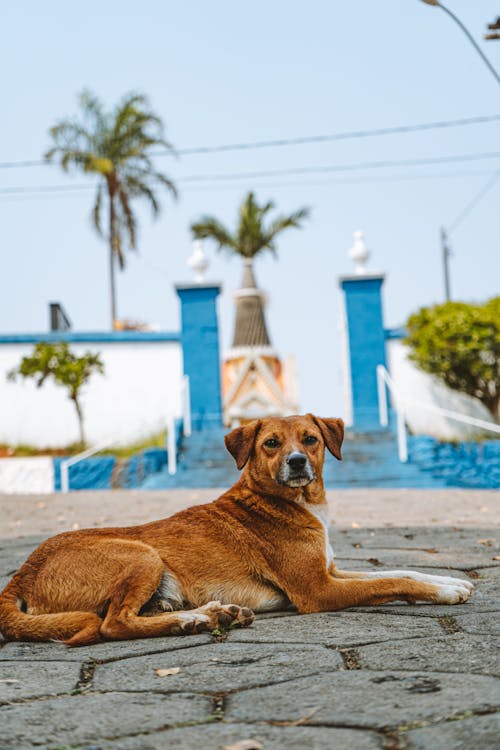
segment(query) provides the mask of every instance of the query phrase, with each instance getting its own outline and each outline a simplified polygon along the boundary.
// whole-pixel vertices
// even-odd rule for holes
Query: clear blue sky
[[[55,0],[49,3],[11,3],[3,8],[1,61],[3,109],[0,161],[38,159],[49,144],[47,130],[57,119],[76,112],[76,93],[88,86],[110,105],[129,89],[145,91],[166,124],[168,137],[177,148],[365,129],[500,113],[500,89],[462,33],[443,12],[415,0],[291,1],[236,3],[227,0],[174,2],[113,0],[73,5]],[[171,284],[191,278],[184,262],[191,252],[189,224],[205,212],[232,224],[241,196],[254,187],[260,200],[273,198],[284,213],[308,204],[313,212],[305,230],[282,235],[278,261],[263,257],[257,264],[257,278],[270,295],[268,314],[271,336],[278,351],[297,355],[302,408],[326,415],[341,414],[337,275],[352,268],[346,255],[355,229],[362,228],[373,254],[372,266],[386,272],[385,315],[387,325],[400,325],[416,307],[442,300],[443,288],[438,239],[439,225],[448,226],[500,166],[500,158],[464,163],[378,169],[322,176],[258,178],[188,188],[179,181],[180,201],[165,200],[162,217],[153,225],[147,211],[141,212],[140,250],[118,282],[120,316],[153,322],[168,330],[178,328],[178,304]],[[88,218],[93,192],[69,194],[0,196],[2,272],[0,276],[0,329],[5,332],[46,330],[48,301],[61,300],[78,330],[102,330],[110,325],[106,246],[94,235]],[[189,175],[301,167],[500,151],[499,122],[452,129],[255,151],[158,159],[158,165],[176,180]],[[499,292],[500,262],[498,227],[500,181],[452,235],[451,290],[455,298],[480,301]],[[494,64],[500,69],[500,42],[482,42],[482,33],[500,10],[496,0],[447,0],[448,6],[463,20]],[[220,306],[223,346],[229,345],[233,321],[232,291],[240,284],[240,262],[218,255],[206,244],[212,260],[209,277],[225,284]],[[0,169],[0,187],[82,183],[82,177],[68,178],[55,167]]]

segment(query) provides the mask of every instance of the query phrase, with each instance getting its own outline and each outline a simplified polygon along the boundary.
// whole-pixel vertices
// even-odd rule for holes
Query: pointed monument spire
[[[252,259],[247,257],[244,261],[244,267],[241,288],[235,292],[236,306],[236,319],[232,347],[242,347],[255,346],[259,347],[270,346],[270,341],[267,329],[264,312],[265,294],[257,286],[254,274]]]

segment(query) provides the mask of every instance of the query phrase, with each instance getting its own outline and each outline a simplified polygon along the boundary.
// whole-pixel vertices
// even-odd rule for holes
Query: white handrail
[[[190,379],[188,375],[184,375],[182,379],[182,403],[183,425],[183,434],[185,437],[189,437],[192,431],[191,416],[190,393]]]
[[[379,407],[379,421],[382,426],[388,426],[388,410],[386,385],[391,392],[394,398],[394,403],[397,416],[397,432],[398,454],[400,462],[406,463],[408,459],[407,436],[405,418],[404,412],[394,383],[386,368],[382,365],[378,365],[376,369]]]
[[[175,475],[177,470],[177,453],[175,423],[175,419],[173,415],[169,415],[167,422],[167,461],[168,459],[167,469],[169,475]]]
[[[91,456],[119,442],[115,439],[99,443],[99,444],[69,458],[61,460],[60,466],[61,486],[61,492],[69,493],[69,469],[70,467]],[[176,441],[175,418],[172,414],[167,417],[167,440],[168,462],[167,466],[169,475],[174,475],[177,470],[177,450]],[[189,434],[184,430],[184,435],[191,435],[189,419]],[[186,387],[189,388],[189,382]]]
[[[86,449],[86,450],[67,459],[63,459],[60,464],[61,480],[61,492],[69,492],[69,467],[109,447],[114,444],[117,440],[108,440],[90,448]]]
[[[377,373],[377,382],[379,402],[379,421],[382,426],[387,426],[388,420],[387,394],[385,386],[390,390],[394,400],[394,404],[397,415],[399,456],[401,461],[407,461],[406,438],[406,430],[404,414],[404,406],[414,406],[423,410],[442,415],[453,420],[492,432],[500,434],[500,425],[473,417],[451,410],[428,404],[412,399],[403,399],[399,393],[387,369],[382,365],[378,365],[376,369]],[[400,456],[406,453],[406,459]]]

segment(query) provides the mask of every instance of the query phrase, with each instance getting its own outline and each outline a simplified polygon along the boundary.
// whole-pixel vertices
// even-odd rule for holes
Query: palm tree
[[[111,313],[113,327],[117,317],[115,279],[115,269],[117,262],[121,271],[125,266],[125,243],[131,249],[136,249],[137,221],[131,206],[132,199],[144,198],[149,202],[154,218],[159,214],[160,206],[155,190],[158,184],[163,186],[176,197],[175,185],[168,177],[154,169],[151,159],[151,148],[161,147],[173,153],[172,146],[163,138],[163,125],[161,119],[151,111],[147,98],[142,94],[129,93],[109,112],[105,111],[99,99],[88,91],[83,91],[79,96],[81,118],[62,120],[49,130],[54,143],[44,156],[50,162],[58,155],[61,167],[67,172],[71,167],[98,176],[98,186],[92,213],[93,224],[99,235],[106,238],[109,247]],[[107,204],[107,233],[102,226],[103,202]]]
[[[278,216],[266,223],[266,216],[274,207],[272,200],[259,207],[253,193],[249,192],[240,207],[238,225],[234,234],[214,217],[206,216],[190,227],[196,239],[210,238],[216,241],[219,249],[226,249],[230,254],[242,256],[244,268],[240,294],[237,298],[236,317],[232,348],[252,346],[271,346],[265,319],[262,293],[258,290],[253,269],[253,259],[267,250],[276,255],[276,238],[284,230],[290,228],[301,228],[302,220],[308,216],[309,212],[308,208],[303,208],[287,216]]]
[[[307,218],[309,214],[309,209],[302,208],[288,216],[278,216],[265,227],[265,217],[275,206],[272,200],[259,207],[253,192],[249,192],[239,209],[239,221],[236,231],[233,235],[219,220],[211,216],[206,216],[190,226],[194,237],[199,239],[210,238],[216,241],[219,249],[226,249],[229,253],[241,256],[251,265],[254,258],[258,255],[267,250],[276,255],[275,239],[284,230],[290,228],[301,228],[303,219]]]

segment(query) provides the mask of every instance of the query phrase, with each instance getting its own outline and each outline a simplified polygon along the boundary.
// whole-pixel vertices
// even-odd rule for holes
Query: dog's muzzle
[[[305,486],[311,482],[316,478],[314,471],[308,457],[304,454],[298,451],[294,451],[287,456],[281,464],[277,478],[278,483],[284,485],[291,487],[300,487]]]

